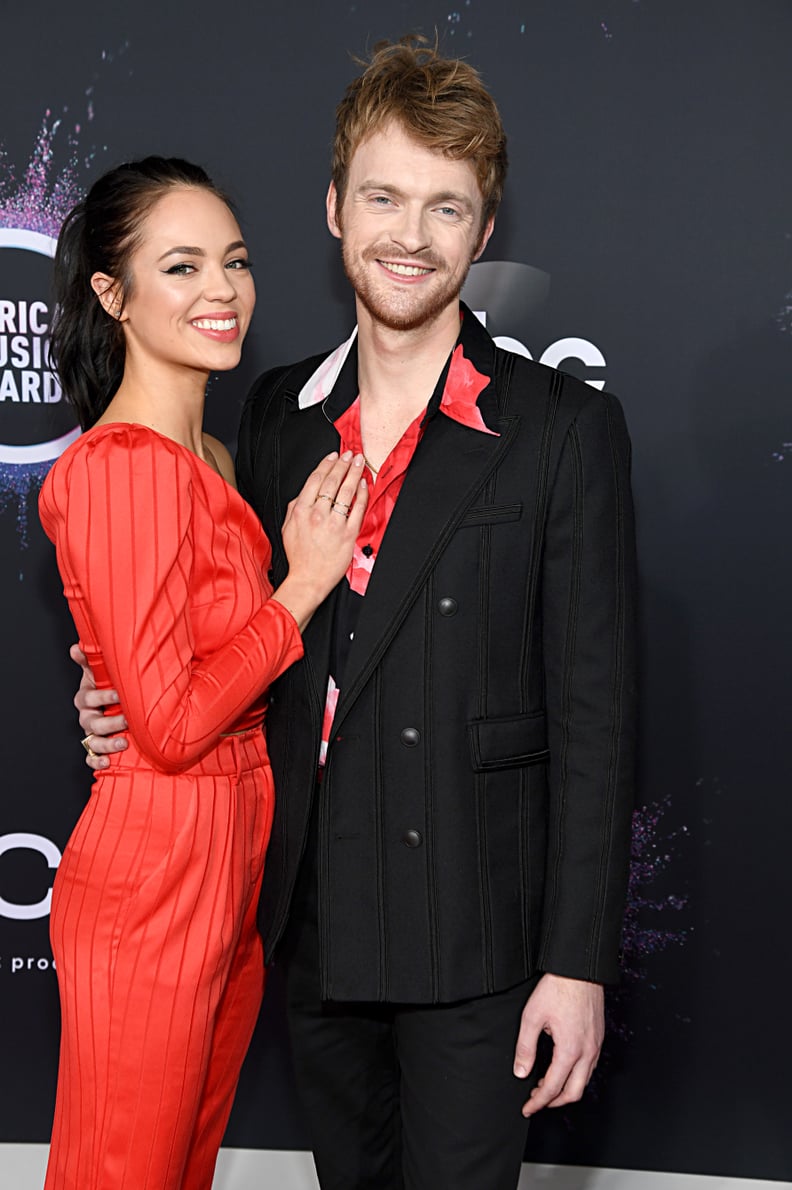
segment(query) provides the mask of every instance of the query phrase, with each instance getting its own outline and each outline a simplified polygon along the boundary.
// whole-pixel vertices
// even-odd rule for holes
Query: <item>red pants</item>
[[[54,886],[51,932],[61,997],[62,1037],[54,1127],[45,1190],[208,1190],[243,1060],[260,1007],[264,982],[263,960],[255,915],[273,809],[273,788],[262,731],[258,728],[242,736],[228,737],[187,774],[171,776],[151,770],[130,745],[95,782],[93,794],[66,849]]]

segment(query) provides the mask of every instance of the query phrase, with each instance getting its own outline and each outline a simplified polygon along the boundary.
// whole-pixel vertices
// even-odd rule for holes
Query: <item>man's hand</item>
[[[125,730],[128,726],[124,715],[105,716],[101,708],[118,703],[118,693],[113,690],[97,690],[93,674],[79,645],[75,644],[70,649],[70,658],[82,668],[82,681],[73,702],[79,713],[80,726],[86,738],[90,737],[91,754],[86,754],[86,762],[91,769],[100,770],[109,767],[107,755],[127,748],[127,740],[122,736],[114,734]]]
[[[604,990],[600,984],[548,974],[541,977],[524,1008],[515,1054],[514,1074],[521,1079],[527,1077],[535,1063],[538,1039],[542,1031],[549,1034],[553,1042],[553,1057],[550,1065],[523,1107],[523,1115],[531,1116],[545,1107],[559,1107],[580,1100],[597,1063],[604,1036]]]

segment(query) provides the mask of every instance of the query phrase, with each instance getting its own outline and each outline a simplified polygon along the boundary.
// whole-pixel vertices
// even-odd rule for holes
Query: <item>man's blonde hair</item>
[[[395,119],[417,142],[454,160],[469,160],[475,171],[483,200],[482,228],[495,213],[502,197],[507,167],[506,138],[497,106],[474,68],[461,60],[444,58],[423,38],[412,34],[395,42],[378,42],[365,71],[348,86],[337,109],[332,164],[332,178],[337,192],[339,209],[343,201],[350,162],[355,151],[367,137]]]

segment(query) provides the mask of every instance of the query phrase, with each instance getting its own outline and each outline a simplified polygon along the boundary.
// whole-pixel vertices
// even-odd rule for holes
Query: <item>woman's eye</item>
[[[252,262],[247,258],[236,258],[230,261],[226,264],[226,268],[240,270],[248,270],[252,269]]]
[[[165,271],[169,275],[178,275],[180,276],[187,275],[195,271],[195,267],[193,264],[186,262],[181,262],[172,266]]]

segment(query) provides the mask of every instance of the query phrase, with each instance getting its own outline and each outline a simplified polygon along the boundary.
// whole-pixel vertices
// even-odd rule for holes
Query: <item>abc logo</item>
[[[42,893],[41,898],[33,903],[19,903],[7,900],[0,895],[0,916],[20,920],[31,920],[47,916],[50,912],[52,875],[57,868],[62,857],[59,849],[51,840],[41,835],[29,833],[12,833],[0,836],[0,873],[2,873],[3,859],[8,854],[17,851],[25,851],[29,853],[31,885]],[[41,856],[46,862],[46,868],[41,864]]]

